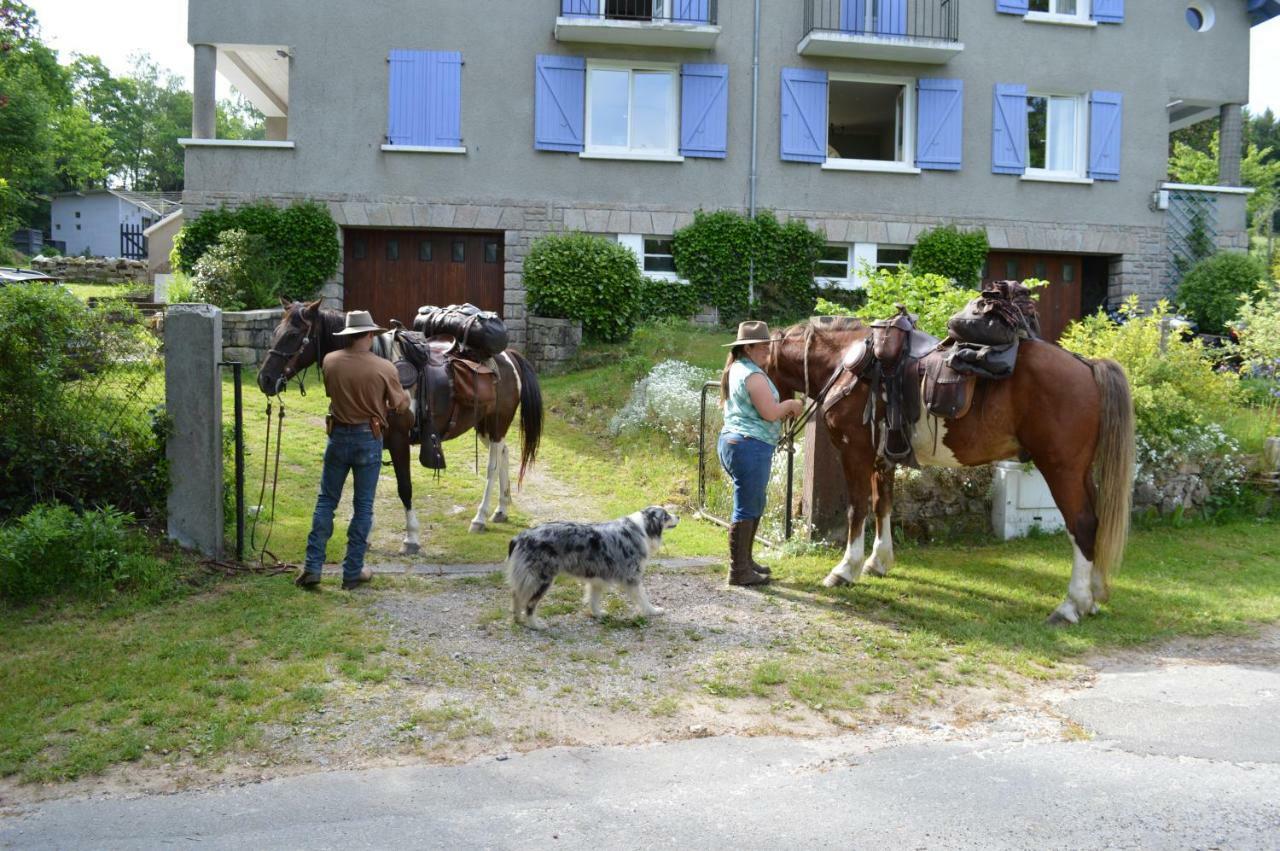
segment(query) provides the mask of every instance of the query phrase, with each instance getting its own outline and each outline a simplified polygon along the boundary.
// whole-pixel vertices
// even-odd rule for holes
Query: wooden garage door
[[[385,326],[393,317],[410,326],[419,306],[430,304],[440,306],[468,302],[503,315],[504,269],[502,233],[396,230],[345,229],[344,234],[344,306],[346,310],[369,310],[377,322]]]
[[[1040,317],[1042,338],[1056,342],[1069,323],[1081,317],[1082,302],[1081,289],[1083,257],[1072,255],[1004,252],[990,252],[984,272],[984,282],[1000,280],[1024,280],[1028,278],[1037,278],[1049,281],[1051,286],[1041,290],[1037,307]]]

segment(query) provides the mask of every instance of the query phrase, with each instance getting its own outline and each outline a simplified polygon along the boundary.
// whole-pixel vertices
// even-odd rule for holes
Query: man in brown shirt
[[[344,329],[335,335],[349,340],[346,348],[328,353],[323,362],[325,387],[330,399],[329,436],[326,448],[321,483],[307,545],[306,563],[295,584],[303,588],[319,587],[327,542],[332,534],[334,513],[349,473],[354,473],[354,513],[348,529],[347,549],[343,564],[343,590],[350,590],[372,578],[372,570],[363,564],[372,522],[373,505],[381,463],[383,430],[388,426],[389,412],[408,412],[410,401],[391,363],[371,352],[374,335],[386,331],[375,324],[367,311],[348,311]]]

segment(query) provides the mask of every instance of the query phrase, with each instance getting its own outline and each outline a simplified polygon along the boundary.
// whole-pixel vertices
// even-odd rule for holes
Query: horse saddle
[[[442,442],[458,435],[459,412],[471,407],[478,413],[496,402],[496,369],[461,356],[456,340],[450,336],[426,337],[420,333],[399,329],[395,332],[403,358],[395,363],[400,382],[404,388],[415,388],[415,412],[414,439],[420,440],[420,464],[431,469],[443,469],[445,465]]]
[[[929,414],[942,419],[953,420],[962,418],[968,413],[972,404],[977,375],[958,372],[950,363],[950,353],[945,349],[937,349],[919,362],[918,368],[922,381],[922,393],[924,405]]]

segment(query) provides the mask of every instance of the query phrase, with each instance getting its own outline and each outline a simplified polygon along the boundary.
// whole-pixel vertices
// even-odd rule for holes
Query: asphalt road
[[[0,820],[0,846],[24,848],[458,848],[1101,848],[1280,848],[1280,633],[1261,648],[1219,657],[1118,663],[1103,669],[1095,686],[1063,696],[1045,713],[1072,719],[1093,735],[1075,742],[1028,732],[1027,726],[998,722],[962,734],[947,727],[907,737],[851,736],[820,740],[710,738],[641,747],[553,749],[454,767],[429,766],[311,774],[250,785],[163,796],[54,801]]]

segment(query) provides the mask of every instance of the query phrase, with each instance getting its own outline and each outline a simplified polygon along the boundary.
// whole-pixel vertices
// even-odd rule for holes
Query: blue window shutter
[[[840,21],[840,27],[841,31],[861,33],[866,31],[867,11],[867,0],[841,0]]]
[[[781,156],[783,160],[814,163],[826,162],[827,154],[828,77],[826,72],[812,69],[783,68],[781,74]]]
[[[1019,15],[1026,15],[1029,10],[1029,0],[996,0],[996,12],[1001,13]]]
[[[1124,23],[1124,0],[1092,0],[1091,17],[1093,21],[1104,23]]]
[[[388,144],[397,145],[455,147],[461,146],[461,53],[455,52],[405,50],[392,50],[389,56],[389,83]]]
[[[993,115],[992,172],[1002,174],[1024,174],[1026,169],[1027,127],[1027,90],[1024,84],[995,84]]]
[[[957,170],[961,169],[963,142],[963,81],[958,79],[921,78],[918,82],[917,149],[916,162],[917,168],[937,170]]]
[[[673,20],[682,23],[709,23],[710,0],[675,0],[675,6]]]
[[[387,142],[391,145],[415,145],[415,126],[426,119],[418,117],[424,111],[422,102],[415,96],[418,64],[417,51],[392,50],[388,58],[389,76],[388,131]]]
[[[681,140],[680,153],[687,157],[725,158],[727,154],[728,64],[685,64],[682,68]]]
[[[1122,94],[1118,92],[1092,91],[1090,97],[1090,124],[1089,177],[1096,180],[1117,181],[1120,176],[1122,125]]]
[[[427,52],[428,75],[427,98],[428,120],[428,146],[457,147],[462,146],[461,121],[461,79],[462,57],[460,52]]]
[[[599,17],[599,4],[600,0],[561,0],[561,15],[567,17]]]
[[[907,31],[906,21],[907,15],[907,0],[876,0],[876,33],[883,35],[905,35]]]
[[[535,148],[539,150],[582,152],[584,147],[586,59],[582,57],[538,55],[536,59],[535,102]]]

